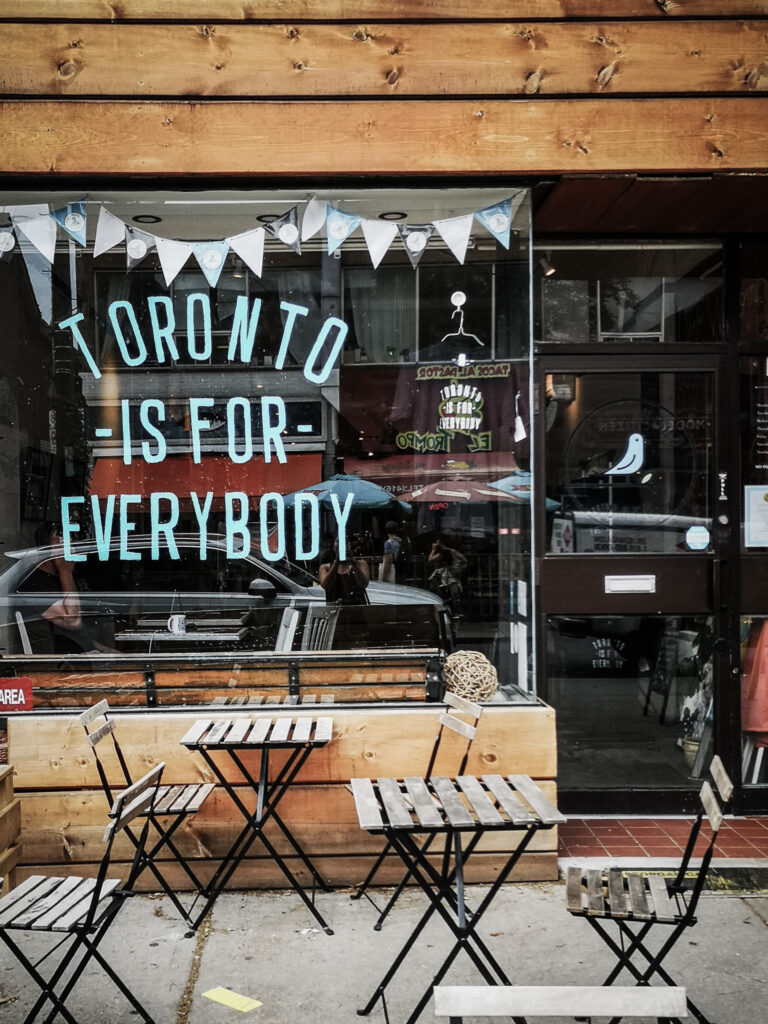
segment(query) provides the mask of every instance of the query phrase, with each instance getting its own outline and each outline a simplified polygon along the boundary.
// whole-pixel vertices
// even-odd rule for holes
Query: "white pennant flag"
[[[7,207],[7,211],[11,216],[15,230],[23,234],[42,255],[52,264],[55,256],[57,226],[55,221],[49,216],[49,208],[47,204],[32,204]]]
[[[459,263],[463,265],[470,238],[473,220],[473,213],[468,215],[433,221],[434,226]]]
[[[96,257],[110,250],[119,244],[125,241],[125,225],[121,220],[110,213],[102,206],[99,213],[94,244],[93,256]]]
[[[317,234],[325,222],[327,210],[325,202],[317,200],[313,195],[307,205],[302,219],[301,234],[301,240],[305,241]]]
[[[397,225],[391,221],[371,220],[365,219],[362,224],[362,230],[371,259],[373,267],[377,268],[398,232]]]
[[[258,278],[262,276],[265,235],[264,227],[260,227],[225,239],[231,248]]]
[[[155,237],[156,247],[166,286],[170,286],[186,262],[192,252],[193,248],[191,243]]]

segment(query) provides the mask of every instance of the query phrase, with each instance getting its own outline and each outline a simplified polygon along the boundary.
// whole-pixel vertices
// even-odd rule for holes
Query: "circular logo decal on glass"
[[[15,242],[15,236],[10,232],[2,231],[0,233],[0,252],[9,252],[14,248]]]
[[[282,225],[278,231],[278,237],[284,244],[293,245],[297,240],[299,233],[297,227],[293,224],[287,223]]]
[[[213,249],[209,249],[204,252],[202,259],[203,264],[205,268],[212,270],[218,269],[221,265],[222,261],[221,253]]]
[[[79,232],[83,230],[85,223],[84,217],[78,213],[68,213],[64,220],[64,225],[67,230],[74,232]]]
[[[493,214],[489,218],[489,225],[494,232],[499,233],[506,231],[509,225],[509,218],[503,213],[498,212]]]
[[[329,226],[328,227],[329,233],[333,239],[340,240],[344,239],[347,233],[346,224],[341,218],[335,218],[329,222]]]
[[[418,231],[414,231],[407,236],[406,244],[409,250],[415,253],[423,251],[427,244],[427,240],[424,232]]]
[[[130,258],[136,260],[142,259],[147,254],[147,246],[143,240],[137,238],[130,240],[127,246],[127,252]]]

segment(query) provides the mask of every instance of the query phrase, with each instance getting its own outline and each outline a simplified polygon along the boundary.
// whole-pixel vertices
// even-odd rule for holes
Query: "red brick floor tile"
[[[679,858],[682,853],[682,847],[670,840],[665,843],[659,842],[641,841],[641,845],[649,857],[664,857],[669,856]]]
[[[598,843],[586,844],[580,844],[574,843],[568,845],[569,855],[573,857],[602,857],[606,856],[608,852],[604,846]]]

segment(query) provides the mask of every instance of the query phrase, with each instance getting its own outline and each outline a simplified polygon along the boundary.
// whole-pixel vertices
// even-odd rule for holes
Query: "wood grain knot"
[[[541,90],[542,78],[542,73],[539,69],[528,74],[525,80],[524,89],[525,93],[529,94],[533,94]]]
[[[356,41],[365,42],[370,39],[369,33],[364,29],[357,29],[353,34],[352,38]]]
[[[398,82],[399,78],[399,73],[397,69],[393,69],[388,72],[385,72],[385,79],[387,84],[393,86]]]
[[[70,79],[76,76],[81,68],[73,61],[68,59],[60,62],[57,66],[57,72],[60,78],[65,79]]]

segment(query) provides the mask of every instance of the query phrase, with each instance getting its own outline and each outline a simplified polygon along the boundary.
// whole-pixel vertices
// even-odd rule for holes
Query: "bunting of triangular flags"
[[[126,247],[126,266],[130,271],[156,250],[166,287],[172,283],[191,255],[195,257],[210,286],[216,288],[231,248],[257,277],[262,276],[266,232],[300,255],[301,244],[325,229],[327,252],[333,255],[360,226],[374,268],[378,267],[398,234],[412,266],[416,267],[435,232],[460,264],[464,263],[470,242],[473,220],[477,220],[502,246],[509,249],[512,223],[527,193],[522,188],[509,197],[474,212],[421,224],[397,224],[388,220],[364,218],[309,195],[300,224],[298,207],[293,207],[267,224],[221,240],[191,241],[168,239],[132,227],[100,204],[92,252],[95,258],[124,243]],[[44,320],[50,321],[52,304],[50,264],[54,261],[58,227],[81,246],[87,246],[87,201],[85,197],[51,211],[47,204],[23,204],[0,207],[11,218],[12,226],[0,227],[0,260],[7,259],[18,247],[23,254]]]

